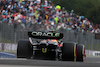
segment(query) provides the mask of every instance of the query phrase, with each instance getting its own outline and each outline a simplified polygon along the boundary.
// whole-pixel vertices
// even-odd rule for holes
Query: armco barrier
[[[85,50],[86,55],[89,56],[99,56],[100,58],[100,51],[96,51],[90,50]]]
[[[88,56],[93,56],[93,52],[95,51],[92,50],[85,50],[85,54]]]
[[[6,53],[4,52],[0,52],[0,58],[15,58],[15,54]]]
[[[93,54],[93,56],[100,56],[100,51],[94,51]]]
[[[16,51],[17,49],[17,44],[7,43],[0,43],[0,50],[9,51]]]

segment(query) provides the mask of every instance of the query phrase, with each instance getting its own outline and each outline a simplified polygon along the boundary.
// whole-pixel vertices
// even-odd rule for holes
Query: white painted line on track
[[[21,59],[17,58],[0,58],[0,59],[5,60],[28,60],[26,59],[19,58]]]
[[[92,61],[88,61],[84,63],[100,63],[100,61],[94,61],[96,62]]]
[[[100,61],[95,62],[97,61],[93,62],[94,63],[100,63]]]
[[[18,65],[0,65],[0,67],[57,67],[55,66],[30,66]]]

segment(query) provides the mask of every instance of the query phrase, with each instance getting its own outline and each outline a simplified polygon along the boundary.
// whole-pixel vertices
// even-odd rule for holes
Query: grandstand
[[[21,26],[23,30],[34,30],[35,27],[35,30],[41,30],[39,31],[48,30],[56,30],[56,31],[60,29],[61,28],[66,29],[64,30],[73,32],[77,31],[86,32],[94,33],[98,33],[99,31],[99,30],[98,26],[94,26],[93,23],[91,23],[88,19],[83,16],[79,16],[75,14],[74,10],[71,10],[71,11],[69,14],[65,9],[61,8],[60,9],[55,6],[57,5],[54,5],[51,1],[47,0],[21,0],[23,1],[15,0],[11,0],[13,1],[7,0],[1,0],[0,5],[0,18],[1,16],[0,20],[3,21],[0,23],[7,23],[9,25],[14,25],[15,30],[19,25]]]

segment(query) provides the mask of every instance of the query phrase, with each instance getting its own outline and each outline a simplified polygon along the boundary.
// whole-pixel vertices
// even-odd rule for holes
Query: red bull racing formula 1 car
[[[85,59],[85,46],[83,45],[70,42],[63,42],[63,34],[61,33],[57,33],[49,32],[47,33],[43,32],[28,32],[29,40],[21,40],[18,42],[17,53],[17,58],[29,58],[40,59],[55,60],[59,59],[57,60],[70,61],[79,61],[83,62]],[[35,40],[36,38],[38,40]],[[35,39],[33,39],[34,37]]]

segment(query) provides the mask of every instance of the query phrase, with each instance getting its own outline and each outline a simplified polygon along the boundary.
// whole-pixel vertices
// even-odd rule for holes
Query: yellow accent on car
[[[74,61],[76,61],[76,45],[74,45]]]
[[[42,52],[45,53],[47,52],[47,48],[42,48]]]
[[[84,55],[85,55],[84,51],[86,50],[84,50],[85,48],[84,44],[83,46],[82,52],[83,56],[83,61],[84,59]]]

